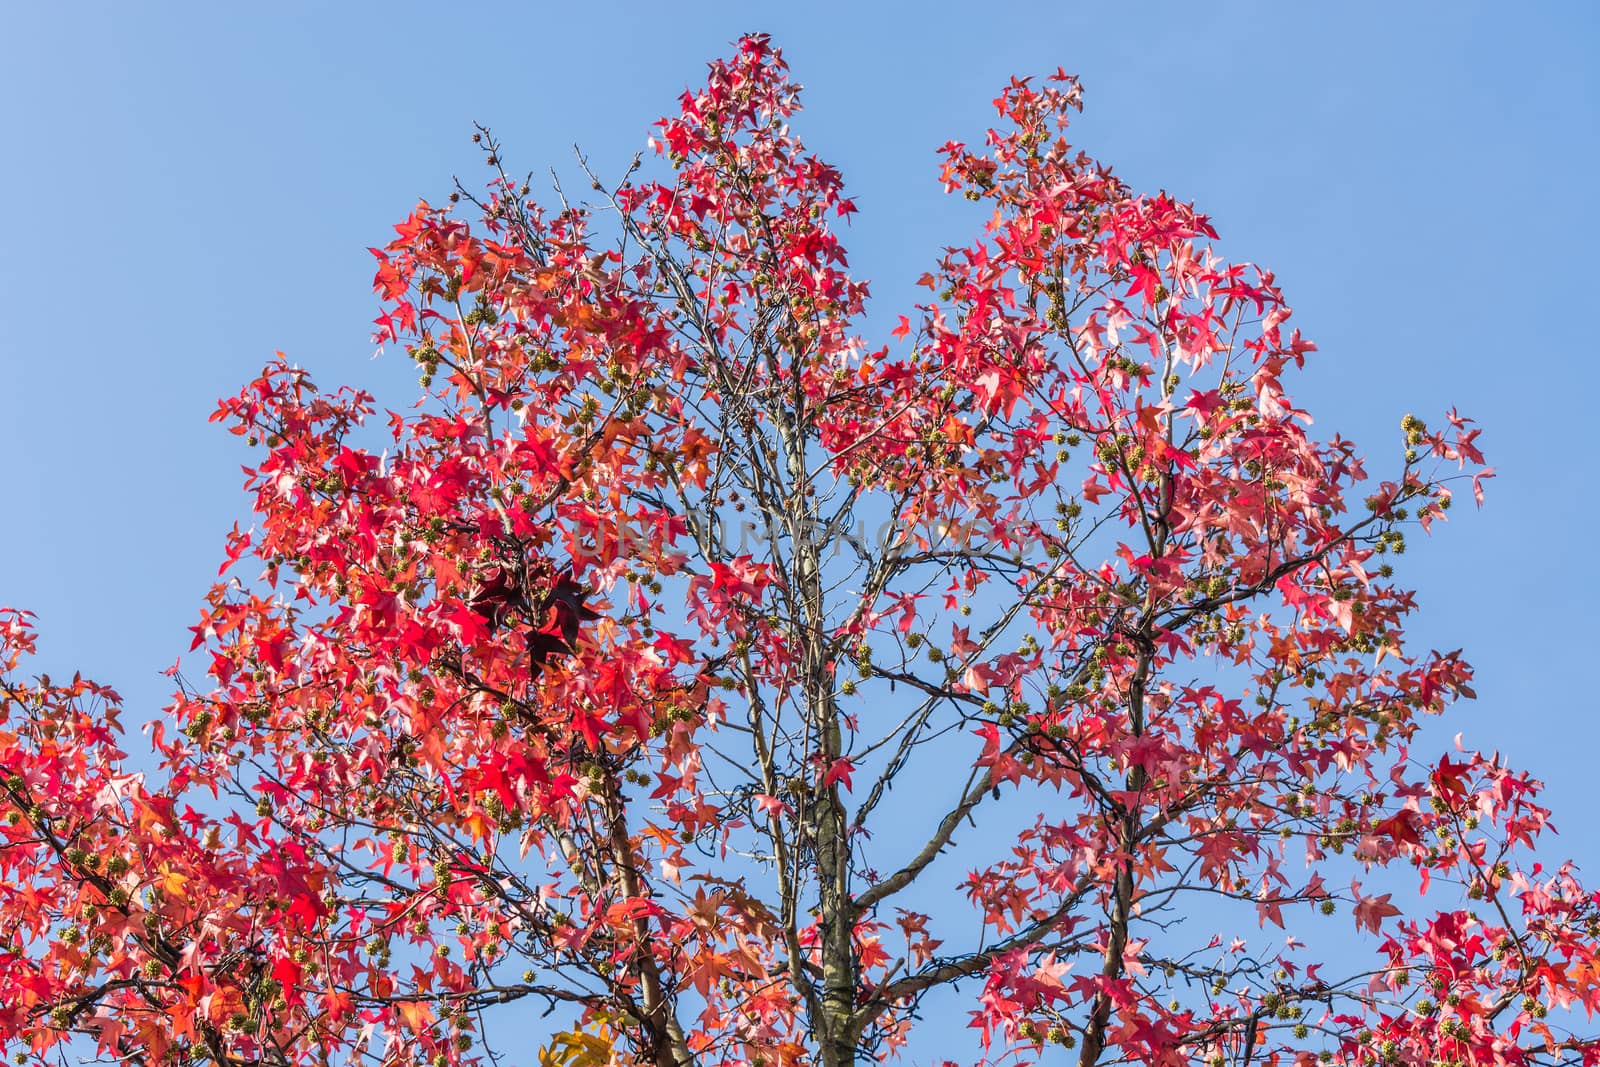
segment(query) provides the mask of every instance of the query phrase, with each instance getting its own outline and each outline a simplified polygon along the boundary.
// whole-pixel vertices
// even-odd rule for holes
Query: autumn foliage
[[[837,170],[806,152],[790,128],[799,96],[775,47],[750,36],[654,131],[653,153],[621,177],[536,201],[482,133],[494,181],[413,211],[376,255],[380,342],[417,363],[421,398],[387,411],[361,389],[326,391],[281,359],[218,409],[215,419],[259,449],[247,475],[255,524],[231,535],[173,702],[130,757],[112,690],[27,675],[35,636],[25,612],[0,615],[0,1043],[23,1063],[82,1050],[137,1065],[458,1064],[501,1052],[517,1063],[840,1067],[897,1053],[1003,1062],[1278,1064],[1600,1064],[1600,897],[1533,851],[1548,823],[1535,782],[1492,756],[1435,745],[1421,724],[1473,690],[1467,661],[1405,643],[1415,598],[1397,578],[1406,548],[1488,475],[1468,419],[1406,417],[1372,473],[1352,442],[1318,434],[1288,388],[1311,353],[1269,271],[1218,259],[1208,219],[1172,196],[1140,194],[1063,139],[1080,90],[1068,75],[1010,82],[982,145],[945,144],[940,181],[975,204],[980,236],[933,262],[924,299],[876,342],[863,337],[867,284],[850,274],[839,228],[854,210]],[[971,1055],[916,1041],[936,1011],[970,1023]]]

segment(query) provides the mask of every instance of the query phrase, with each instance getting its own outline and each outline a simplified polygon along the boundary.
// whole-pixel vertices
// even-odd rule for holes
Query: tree
[[[1415,596],[1393,578],[1409,532],[1442,521],[1459,489],[1488,477],[1469,420],[1404,418],[1392,475],[1373,485],[1353,444],[1314,436],[1284,382],[1311,354],[1269,272],[1219,260],[1207,218],[1167,195],[1140,195],[1063,139],[1080,87],[1066,74],[1005,86],[983,149],[945,144],[942,182],[986,211],[983,234],[923,277],[930,295],[876,347],[860,337],[868,286],[850,275],[835,224],[855,210],[835,169],[807,153],[788,127],[799,98],[776,48],[752,35],[657,130],[658,162],[592,185],[593,204],[536,204],[483,130],[492,184],[450,197],[482,218],[420,204],[378,256],[379,337],[417,362],[423,393],[414,408],[382,414],[364,391],[325,392],[280,358],[214,416],[263,452],[248,474],[256,526],[234,534],[194,635],[210,666],[150,728],[155,771],[129,771],[113,690],[21,675],[35,637],[25,612],[1,616],[0,1040],[24,1063],[91,1043],[105,1059],[144,1065],[454,1064],[468,1059],[503,1004],[554,1015],[541,1064],[858,1064],[899,1050],[935,997],[962,993],[987,1060],[1239,1064],[1600,1063],[1600,1038],[1579,1031],[1600,999],[1600,897],[1530,853],[1547,820],[1535,781],[1478,752],[1423,755],[1422,721],[1473,690],[1466,661],[1405,646]],[[1315,956],[1284,927],[1323,924],[1365,939]]]

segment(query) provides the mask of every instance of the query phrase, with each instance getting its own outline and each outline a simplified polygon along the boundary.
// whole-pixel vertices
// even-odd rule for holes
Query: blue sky
[[[157,706],[221,554],[222,534],[244,512],[241,446],[205,418],[278,348],[314,370],[319,382],[398,387],[411,376],[405,360],[371,357],[371,256],[418,197],[444,199],[453,173],[479,180],[471,122],[491,123],[518,169],[569,168],[574,141],[608,174],[643,145],[649,126],[741,31],[771,31],[807,90],[801,135],[842,167],[860,209],[851,233],[852,266],[874,281],[874,316],[891,323],[941,246],[966,239],[974,217],[938,194],[934,148],[949,137],[977,138],[1007,76],[1066,68],[1084,76],[1088,105],[1076,137],[1137,187],[1192,198],[1215,219],[1224,255],[1272,267],[1321,353],[1293,392],[1323,427],[1362,442],[1381,470],[1397,452],[1401,414],[1435,415],[1453,403],[1485,426],[1482,442],[1498,472],[1484,510],[1458,509],[1440,534],[1414,543],[1401,571],[1422,591],[1416,647],[1465,648],[1479,670],[1479,701],[1451,717],[1475,746],[1500,749],[1547,781],[1563,847],[1600,879],[1600,831],[1585,827],[1597,741],[1589,609],[1599,591],[1587,547],[1596,519],[1589,426],[1599,352],[1591,325],[1600,7],[1590,4],[1113,4],[989,2],[978,4],[275,4],[269,16],[222,4],[15,4],[8,12],[9,59],[0,69],[0,200],[10,209],[0,242],[0,447],[5,505],[0,526],[0,602],[38,611],[50,670],[80,669],[119,687],[139,711]]]

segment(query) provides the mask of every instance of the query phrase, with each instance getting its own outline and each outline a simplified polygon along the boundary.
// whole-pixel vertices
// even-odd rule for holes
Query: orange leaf
[[[430,1003],[423,1001],[405,1001],[399,1003],[397,1007],[401,1017],[406,1026],[415,1032],[420,1034],[429,1028],[436,1018]]]

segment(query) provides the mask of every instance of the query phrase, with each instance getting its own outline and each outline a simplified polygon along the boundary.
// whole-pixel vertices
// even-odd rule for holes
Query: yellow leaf
[[[549,1045],[539,1051],[538,1060],[540,1067],[604,1067],[612,1060],[613,1044],[605,1038],[573,1030],[552,1035]]]
[[[165,895],[179,899],[183,897],[183,886],[189,880],[186,876],[175,870],[168,863],[162,862],[158,868],[159,875],[157,885]]]

